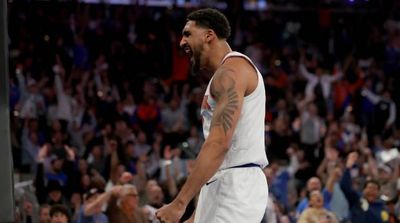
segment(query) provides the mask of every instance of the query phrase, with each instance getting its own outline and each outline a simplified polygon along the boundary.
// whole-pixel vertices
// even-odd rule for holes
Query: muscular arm
[[[192,174],[189,175],[187,180],[177,197],[176,202],[185,208],[192,198],[198,193],[200,189],[216,172],[222,163],[230,145],[233,133],[239,118],[246,89],[247,81],[244,74],[250,66],[239,63],[227,63],[219,68],[214,75],[210,90],[212,95],[217,103],[214,111],[210,129],[210,133],[203,145],[199,154],[195,165]]]

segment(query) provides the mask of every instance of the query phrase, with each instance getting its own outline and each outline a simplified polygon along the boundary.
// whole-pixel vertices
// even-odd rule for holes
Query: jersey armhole
[[[226,60],[233,57],[237,57],[241,58],[246,61],[249,66],[250,64],[250,66],[254,72],[253,74],[255,74],[257,79],[257,83],[256,86],[249,94],[245,95],[244,96],[245,99],[253,95],[257,89],[260,81],[260,76],[259,78],[258,72],[259,72],[254,64],[251,60],[247,58],[243,55],[232,55],[228,57],[227,57],[222,64],[225,63]],[[211,92],[210,90],[210,94],[211,96]]]

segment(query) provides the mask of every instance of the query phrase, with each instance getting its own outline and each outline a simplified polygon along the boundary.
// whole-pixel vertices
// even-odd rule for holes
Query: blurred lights
[[[244,9],[247,10],[267,10],[268,8],[268,2],[265,0],[246,0],[248,1],[244,1]]]
[[[102,91],[98,91],[97,94],[98,97],[101,98],[105,95],[104,94]]]
[[[358,4],[356,5],[363,4],[369,4],[370,0],[346,0],[342,1],[344,2],[349,5],[349,4],[351,5]]]

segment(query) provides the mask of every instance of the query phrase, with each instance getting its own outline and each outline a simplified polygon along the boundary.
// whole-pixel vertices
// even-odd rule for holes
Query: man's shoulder
[[[220,67],[224,67],[225,66],[238,71],[245,71],[249,72],[249,70],[252,71],[254,70],[255,72],[255,66],[254,66],[252,61],[244,55],[238,55],[236,56],[232,56],[226,59],[226,60],[222,66]]]
[[[258,71],[254,65],[253,66],[252,62],[243,57],[231,57],[221,65],[215,73],[213,79],[218,79],[219,76],[228,76],[230,77],[238,83],[242,85],[242,87],[247,88],[248,83],[256,83],[258,78]]]

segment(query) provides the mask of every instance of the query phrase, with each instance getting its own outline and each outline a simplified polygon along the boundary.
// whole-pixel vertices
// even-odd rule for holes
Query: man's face
[[[198,26],[197,26],[195,21],[188,21],[184,27],[182,33],[182,38],[180,42],[180,48],[181,46],[184,50],[190,57],[192,65],[192,68],[195,73],[199,71],[204,65],[204,59],[202,59],[202,54],[204,47],[204,45],[203,47],[206,31],[207,30]]]
[[[62,196],[62,195],[61,191],[57,190],[55,190],[50,192],[49,193],[49,197],[52,201],[56,202],[60,201],[60,200]]]
[[[51,218],[51,223],[68,223],[68,220],[67,215],[66,217],[63,213],[57,212],[59,213],[55,213]]]
[[[123,206],[132,210],[136,209],[138,206],[138,193],[136,189],[135,190],[131,190],[129,193],[124,196],[121,203],[122,205]]]
[[[26,215],[32,216],[33,206],[33,205],[30,201],[26,200],[24,202],[24,210]]]
[[[307,190],[310,191],[317,190],[321,190],[322,187],[321,184],[320,180],[316,177],[312,177],[307,183]]]
[[[309,112],[312,116],[316,116],[318,113],[318,109],[315,104],[311,104],[308,106],[308,110]]]
[[[87,161],[84,159],[80,159],[78,162],[78,169],[82,171],[83,172],[87,171],[88,165]]]
[[[156,185],[157,186],[153,186],[150,188],[148,196],[149,202],[152,205],[159,205],[161,207],[163,203],[164,197],[162,190],[160,186]]]
[[[63,160],[58,158],[55,160],[53,160],[52,166],[53,170],[57,173],[62,171],[63,161]]]
[[[50,223],[51,219],[50,216],[50,207],[44,207],[40,209],[39,220],[40,223]]]
[[[53,138],[53,142],[54,144],[58,144],[62,143],[63,139],[63,134],[59,131],[58,131],[54,133]]]
[[[368,183],[365,187],[363,191],[363,194],[365,198],[366,198],[368,202],[375,202],[379,195],[379,186],[374,183]]]
[[[320,191],[319,190],[315,190],[311,192],[310,197],[309,203],[310,205],[311,206],[315,208],[321,208],[323,207],[323,203],[324,203],[323,197]]]
[[[379,172],[378,177],[378,178],[381,183],[385,183],[389,181],[390,181],[390,180],[392,176],[392,174],[386,170],[380,168],[378,174]]]

